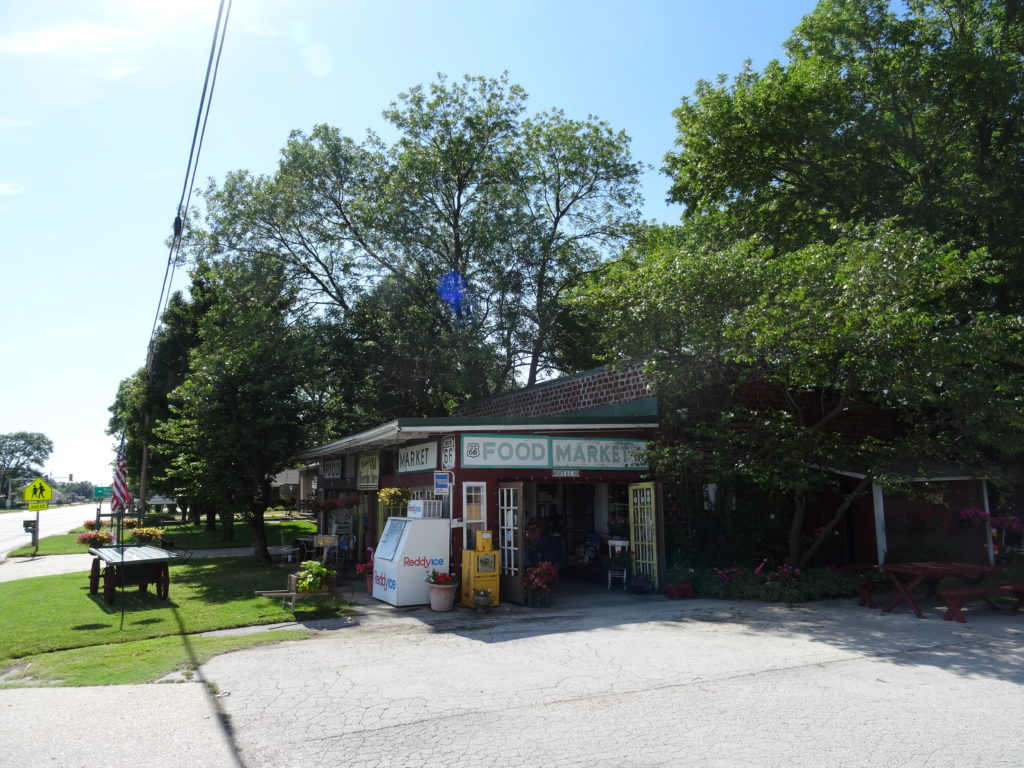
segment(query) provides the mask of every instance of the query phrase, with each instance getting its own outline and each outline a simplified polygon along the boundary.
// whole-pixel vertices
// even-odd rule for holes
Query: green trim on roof
[[[555,426],[568,425],[591,425],[606,424],[612,426],[621,424],[627,426],[636,424],[657,426],[657,413],[646,413],[635,415],[604,415],[588,411],[586,412],[528,417],[446,417],[400,418],[396,420],[399,430],[408,427],[431,427],[457,429],[489,425],[504,426],[522,426],[526,427],[545,425]]]

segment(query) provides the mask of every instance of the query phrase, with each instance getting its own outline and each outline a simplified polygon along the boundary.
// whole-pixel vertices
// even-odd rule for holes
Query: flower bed
[[[111,545],[114,540],[114,535],[108,530],[101,530],[97,531],[88,531],[79,535],[76,539],[78,543],[86,545],[88,547],[102,547]]]

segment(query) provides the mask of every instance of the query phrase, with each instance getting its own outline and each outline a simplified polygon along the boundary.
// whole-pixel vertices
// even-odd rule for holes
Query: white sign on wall
[[[499,467],[546,468],[550,466],[549,453],[549,437],[490,435],[462,435],[462,467]]]
[[[379,478],[380,462],[378,453],[360,455],[358,465],[357,489],[377,490]]]
[[[398,456],[398,473],[431,471],[437,468],[437,441],[427,442],[399,449]]]
[[[592,438],[572,438],[508,435],[464,434],[462,438],[462,466],[468,468],[540,468],[566,470],[574,469],[643,470],[648,468],[644,455],[647,445],[645,440],[623,440]]]

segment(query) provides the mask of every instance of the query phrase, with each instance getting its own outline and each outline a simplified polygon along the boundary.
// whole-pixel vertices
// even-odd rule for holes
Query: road
[[[57,507],[45,510],[39,512],[40,530],[40,538],[53,535],[62,534],[82,525],[83,520],[95,518],[96,502],[88,502],[81,504]],[[0,559],[8,552],[31,542],[31,535],[23,530],[23,520],[35,519],[36,513],[25,510],[0,513]]]
[[[760,768],[764,766],[860,768],[871,766],[984,768],[1022,764],[1020,703],[1024,688],[1023,615],[976,609],[966,625],[942,621],[937,608],[922,622],[906,612],[887,614],[858,607],[852,599],[799,607],[619,597],[620,603],[597,604],[607,596],[597,594],[562,615],[558,597],[553,611],[512,609],[505,618],[477,616],[463,610],[443,621],[425,611],[392,611],[384,621],[361,615],[361,625],[311,640],[216,656],[202,668],[203,678],[215,685],[239,761],[247,768],[341,764],[354,768],[392,768],[427,765],[461,768],[633,767]]]

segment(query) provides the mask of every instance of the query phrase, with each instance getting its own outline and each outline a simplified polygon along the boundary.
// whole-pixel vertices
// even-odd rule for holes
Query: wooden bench
[[[876,572],[872,573],[866,573],[857,583],[857,587],[859,595],[858,605],[872,608],[877,607],[872,598],[872,594],[875,589],[889,585],[891,583],[887,576],[880,572]]]
[[[1011,610],[1018,611],[1024,606],[1024,584],[1011,585],[982,585],[952,589],[944,589],[937,592],[938,596],[946,603],[947,609],[943,617],[947,621],[955,620],[962,623],[967,622],[962,613],[962,609],[969,598],[974,597],[981,597],[992,608],[999,608],[989,598],[994,595],[1007,594],[1014,596],[1016,601]]]

